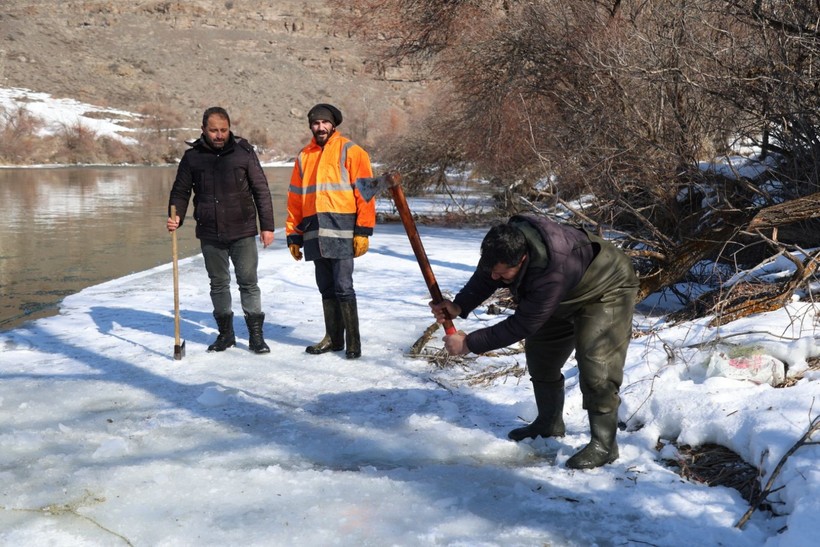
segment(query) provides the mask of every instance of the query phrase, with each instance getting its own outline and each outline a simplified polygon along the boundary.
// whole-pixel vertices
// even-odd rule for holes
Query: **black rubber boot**
[[[562,415],[563,411],[565,394],[564,389],[564,378],[562,374],[560,380],[552,382],[545,382],[532,380],[538,415],[534,421],[526,426],[512,430],[508,434],[508,438],[517,442],[527,438],[546,437],[559,437],[565,435],[565,426]]]
[[[306,347],[306,352],[312,354],[321,354],[330,351],[340,351],[344,349],[344,328],[340,303],[335,299],[324,299],[322,300],[326,332],[324,338],[316,344]]]
[[[346,354],[346,359],[355,359],[361,357],[361,348],[357,307],[357,301],[355,300],[340,302],[341,312],[345,333]]]
[[[270,348],[265,342],[263,336],[263,326],[265,315],[264,313],[260,313],[256,314],[245,314],[245,318],[249,334],[249,349],[257,354],[265,354],[270,352]]]
[[[599,467],[613,462],[619,457],[619,453],[616,438],[618,426],[617,410],[607,413],[588,412],[590,424],[591,438],[589,444],[569,459],[566,464],[566,468],[579,469],[589,469]]]
[[[232,313],[221,315],[214,313],[214,317],[216,321],[219,330],[219,334],[215,342],[210,345],[207,350],[209,352],[220,352],[236,345],[233,323],[234,314]]]

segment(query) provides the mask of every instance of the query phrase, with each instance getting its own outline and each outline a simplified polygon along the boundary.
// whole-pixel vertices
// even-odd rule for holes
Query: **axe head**
[[[367,178],[363,177],[356,180],[355,184],[360,193],[365,200],[369,201],[383,189],[388,187],[392,188],[400,184],[400,175],[396,172],[389,172],[377,177]]]
[[[370,201],[374,197],[382,190],[388,186],[388,180],[387,175],[380,175],[382,176],[369,178],[365,177],[359,178],[355,181],[355,186],[366,201]]]
[[[181,360],[185,355],[185,342],[184,340],[179,344],[174,346],[174,359],[177,360]]]

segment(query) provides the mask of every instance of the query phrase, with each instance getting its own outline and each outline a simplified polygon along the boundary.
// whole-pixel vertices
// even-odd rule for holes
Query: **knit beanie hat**
[[[341,124],[343,119],[341,111],[339,109],[332,105],[324,103],[320,103],[311,108],[307,115],[309,123],[312,123],[317,120],[324,120],[331,121],[335,127]]]

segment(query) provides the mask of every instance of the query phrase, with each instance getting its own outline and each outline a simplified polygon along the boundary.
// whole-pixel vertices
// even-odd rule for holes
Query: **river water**
[[[86,287],[171,262],[171,238],[165,227],[168,197],[176,171],[176,166],[162,167],[81,167],[0,169],[0,201],[4,213],[0,222],[0,330],[7,330],[30,320],[55,314],[62,299]],[[277,226],[284,226],[286,190],[291,167],[265,167],[272,195]],[[195,238],[191,204],[185,224],[178,233],[178,254],[181,259],[199,253],[199,241]]]

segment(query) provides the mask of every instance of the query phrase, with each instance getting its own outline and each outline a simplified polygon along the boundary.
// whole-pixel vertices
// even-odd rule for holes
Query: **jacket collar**
[[[314,137],[312,137],[310,142],[309,147],[318,149],[322,149],[328,147],[328,145],[332,145],[334,142],[342,137],[337,129],[330,137],[326,143],[324,147],[319,146]]]

